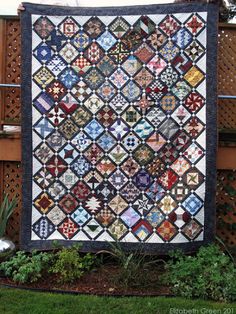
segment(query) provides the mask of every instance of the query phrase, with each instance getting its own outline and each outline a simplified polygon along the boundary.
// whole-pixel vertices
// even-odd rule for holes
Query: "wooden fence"
[[[232,170],[236,168],[236,142],[235,137],[236,133],[236,100],[219,100],[218,107],[218,123],[220,134],[219,138],[218,163],[217,207],[217,233],[228,245],[236,247],[236,172]],[[0,202],[3,196],[3,192],[9,193],[11,197],[16,196],[18,200],[18,205],[16,210],[9,223],[7,233],[17,244],[19,240],[21,202],[21,155],[20,132],[21,109],[20,92],[20,88],[1,88],[0,91],[0,192]],[[1,40],[0,53],[0,83],[20,84],[20,26],[18,18],[9,19],[0,19],[0,36]],[[219,57],[218,61],[219,85],[219,95],[236,95],[236,25],[220,24],[219,29]],[[10,126],[15,126],[15,132],[8,132]]]

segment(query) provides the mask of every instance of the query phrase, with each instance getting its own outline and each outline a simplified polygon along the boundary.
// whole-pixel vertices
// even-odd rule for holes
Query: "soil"
[[[153,296],[167,296],[171,294],[169,288],[160,284],[159,277],[163,272],[163,267],[157,266],[147,270],[144,274],[140,274],[134,279],[128,285],[121,280],[120,281],[121,275],[119,267],[116,265],[105,264],[92,271],[86,273],[79,279],[72,283],[63,284],[58,282],[57,276],[52,274],[46,277],[41,279],[35,283],[27,284],[18,284],[7,278],[1,277],[0,280],[0,285],[8,285],[20,288],[26,288],[39,290],[69,292],[83,294],[106,295],[118,295]]]

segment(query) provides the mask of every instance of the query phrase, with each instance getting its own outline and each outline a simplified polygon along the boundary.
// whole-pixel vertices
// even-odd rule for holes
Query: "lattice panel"
[[[223,240],[226,245],[231,246],[236,246],[236,171],[220,170],[222,171],[218,171],[217,199],[217,235]]]
[[[232,27],[228,28],[224,27],[219,29],[219,44],[218,73],[218,85],[219,91],[218,89],[219,94],[236,95],[236,69],[235,65],[236,59],[236,27]]]
[[[21,172],[21,166],[20,162],[1,162],[3,178],[3,191],[8,194],[9,194],[10,198],[14,197],[14,195],[17,199],[17,206],[12,216],[9,221],[7,230],[7,234],[14,242],[18,244],[19,242],[20,217],[21,205],[22,207],[21,198],[22,197],[21,190],[21,185],[22,187],[21,180],[22,177]]]
[[[219,100],[218,105],[218,128],[221,129],[236,129],[236,100]]]
[[[20,24],[19,20],[6,20],[6,49],[5,78],[5,82],[7,83],[20,84],[20,65],[21,61],[20,52]],[[20,123],[20,111],[21,107],[20,100],[20,89],[18,88],[5,89],[5,112],[4,114],[5,118],[5,122],[9,122]]]
[[[224,95],[236,95],[236,69],[235,65],[236,59],[236,27],[220,27],[219,32],[219,44],[218,51],[219,55],[218,60],[218,93]],[[236,129],[236,100],[220,100],[218,107],[218,127],[224,129]]]
[[[9,123],[13,122],[16,123],[20,123],[20,113],[21,109],[20,98],[20,89],[15,88],[7,88],[5,91],[5,123]]]
[[[20,24],[19,20],[7,20],[6,25],[6,30],[7,36],[6,40],[7,52],[6,58],[7,56],[6,63],[6,82],[8,83],[12,83],[19,84],[20,82],[20,64],[21,60],[20,53]]]
[[[235,65],[236,61],[236,26],[231,25],[230,27],[220,27],[219,32],[219,40],[218,55],[219,53],[218,62],[218,94],[229,95],[236,95],[236,69]],[[225,128],[236,129],[236,100],[219,100],[218,111],[219,115],[218,124],[219,128]]]

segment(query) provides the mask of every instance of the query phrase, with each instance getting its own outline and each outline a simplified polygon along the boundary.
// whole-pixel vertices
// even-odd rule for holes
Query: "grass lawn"
[[[149,314],[153,313],[158,314],[166,313],[173,314],[184,314],[184,310],[192,310],[185,313],[188,314],[231,314],[236,313],[236,303],[230,304],[219,303],[199,300],[186,300],[182,298],[148,297],[125,297],[121,298],[111,297],[103,297],[75,295],[68,295],[33,292],[22,290],[0,288],[0,314],[49,314],[53,313],[60,314],[83,313],[87,314],[92,313],[100,314],[112,313],[110,314],[122,313]]]

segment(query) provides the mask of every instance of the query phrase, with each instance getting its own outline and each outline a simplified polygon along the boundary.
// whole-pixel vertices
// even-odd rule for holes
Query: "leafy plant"
[[[211,299],[219,301],[236,301],[236,269],[234,264],[231,260],[230,257],[222,252],[217,245],[210,245],[205,247],[201,247],[197,254],[194,256],[186,256],[180,251],[173,252],[171,255],[172,259],[166,264],[166,274],[163,275],[163,282],[169,285],[172,291],[178,296],[182,296],[188,298],[196,297],[204,299]]]
[[[23,251],[18,251],[15,256],[14,256],[8,261],[4,262],[0,264],[0,270],[3,271],[6,276],[10,277],[13,281],[21,283],[33,282],[37,281],[48,268],[53,259],[53,254],[44,252],[38,253],[34,250],[31,255],[28,254]]]
[[[90,270],[94,264],[97,257],[89,253],[82,256],[78,253],[79,246],[74,245],[70,248],[60,248],[51,252],[42,252],[32,251],[32,254],[28,254],[23,251],[18,251],[15,256],[7,261],[0,264],[0,269],[5,275],[13,280],[13,281],[21,283],[34,282],[41,278],[44,275],[48,273],[54,273],[58,275],[58,281],[63,283],[66,282],[71,282],[81,277],[85,271]]]
[[[13,198],[12,201],[9,201],[8,195],[6,194],[0,207],[0,238],[4,236],[5,234],[7,223],[8,220],[12,214],[16,206],[17,202],[16,198]]]
[[[51,266],[50,271],[52,273],[58,274],[58,281],[62,283],[71,282],[75,280],[80,278],[85,272],[91,269],[95,262],[96,256],[88,253],[83,256],[80,255],[79,250],[80,246],[75,245],[69,248],[63,248],[56,253],[55,259],[55,263]]]
[[[117,240],[115,243],[110,242],[111,250],[103,250],[97,253],[105,253],[111,255],[116,261],[119,267],[119,270],[116,275],[114,279],[115,283],[120,284],[126,288],[130,286],[131,287],[140,286],[144,287],[150,284],[150,275],[151,267],[154,263],[156,268],[159,262],[165,262],[160,259],[156,260],[144,254],[141,247],[136,250],[132,252],[125,251]]]

